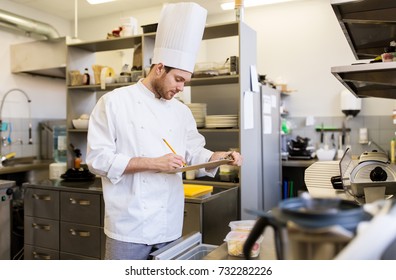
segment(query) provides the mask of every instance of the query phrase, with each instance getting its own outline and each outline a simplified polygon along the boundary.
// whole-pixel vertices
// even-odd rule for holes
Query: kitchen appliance
[[[300,159],[304,160],[304,159],[308,160],[313,158],[313,152],[308,146],[310,139],[305,137],[297,136],[295,140],[293,139],[292,139],[287,143],[288,147],[288,158],[291,159]]]
[[[273,227],[274,231],[276,253],[278,259],[331,259],[346,246],[353,237],[357,227],[360,222],[369,220],[373,217],[363,209],[364,208],[356,203],[335,198],[311,198],[306,192],[299,197],[282,200],[277,207],[273,208],[271,212],[254,211],[259,217],[248,237],[244,245],[244,252],[245,258],[249,259],[252,248],[255,243],[261,236],[267,226]]]
[[[347,149],[344,155],[339,162],[340,172],[340,177],[333,178],[333,185],[338,184],[342,185],[343,189],[355,198],[365,198],[368,189],[382,188],[385,187],[385,195],[392,195],[396,194],[396,166],[390,163],[388,156],[383,152],[375,150],[369,152],[365,152],[360,155],[359,159],[352,159],[350,149]]]
[[[326,162],[317,162],[308,167],[305,171],[305,182],[309,193],[315,197],[337,197],[349,200],[353,200],[359,203],[365,203],[368,201],[373,201],[373,197],[378,198],[379,192],[383,192],[381,199],[388,198],[396,194],[396,165],[390,163],[388,156],[384,152],[375,150],[363,153],[356,159],[352,158],[351,150],[347,149],[342,157],[340,161]]]
[[[15,185],[15,181],[0,180],[0,260],[11,260],[11,225],[12,227],[11,218],[11,203],[13,196]]]
[[[198,232],[196,232],[182,237],[160,249],[154,252],[150,256],[155,260],[201,260],[205,256],[218,247],[217,245],[203,244],[202,241],[202,235]]]

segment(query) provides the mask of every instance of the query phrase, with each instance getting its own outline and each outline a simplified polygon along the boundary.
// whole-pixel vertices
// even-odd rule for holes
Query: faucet
[[[29,139],[28,143],[31,144],[33,144],[32,137],[32,132],[31,115],[31,111],[30,106],[31,100],[27,94],[27,93],[20,89],[16,88],[12,89],[10,89],[10,90],[6,92],[1,102],[0,109],[0,128],[2,125],[2,112],[5,101],[8,95],[12,92],[19,92],[23,94],[26,98],[29,105],[29,121],[30,119],[29,128]],[[7,141],[8,140],[4,137],[0,137],[1,139],[0,152],[0,156],[1,154],[1,147],[3,146],[7,146]],[[20,140],[16,141],[19,142],[22,144],[22,141]],[[0,136],[1,136],[1,129],[0,131]],[[12,144],[10,143],[8,143],[8,144]]]

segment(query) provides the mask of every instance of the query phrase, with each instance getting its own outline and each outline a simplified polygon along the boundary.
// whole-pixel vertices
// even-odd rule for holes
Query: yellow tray
[[[204,185],[190,184],[184,184],[184,191],[185,197],[197,197],[205,195],[210,193],[213,192],[213,186]]]

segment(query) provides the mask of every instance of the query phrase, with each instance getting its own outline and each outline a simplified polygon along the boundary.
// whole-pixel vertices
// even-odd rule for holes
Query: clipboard
[[[231,163],[233,160],[226,159],[222,159],[220,160],[212,161],[194,165],[183,167],[178,168],[165,173],[175,173],[198,169],[205,168],[211,169],[219,166],[225,164]]]

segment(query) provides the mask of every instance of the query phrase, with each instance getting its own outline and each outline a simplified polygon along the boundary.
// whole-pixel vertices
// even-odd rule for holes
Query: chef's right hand
[[[167,154],[158,158],[157,157],[156,163],[158,170],[164,172],[171,171],[178,168],[183,167],[185,162],[182,156],[171,153],[170,153],[168,154]]]

